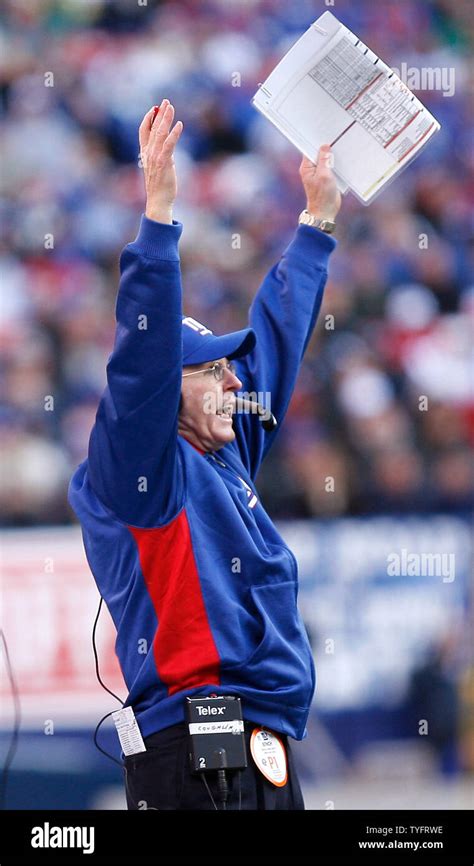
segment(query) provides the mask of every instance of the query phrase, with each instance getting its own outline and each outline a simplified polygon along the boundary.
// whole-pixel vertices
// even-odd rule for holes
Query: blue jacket
[[[87,560],[117,629],[116,651],[129,693],[126,704],[133,706],[143,737],[183,720],[185,695],[223,693],[241,695],[244,717],[298,739],[303,739],[316,679],[309,642],[297,606],[297,566],[295,558],[277,531],[258,498],[254,479],[276,433],[265,432],[255,414],[235,415],[236,439],[215,453],[202,453],[177,433],[182,367],[182,294],[178,248],[182,224],[158,224],[143,217],[137,239],[122,251],[115,345],[107,367],[107,381],[90,438],[88,458],[77,469],[70,483],[69,500],[81,523]],[[321,304],[328,258],[336,243],[332,237],[310,227],[300,226],[278,264],[268,273],[251,307],[249,324],[257,334],[257,345],[250,354],[235,361],[245,392],[271,392],[271,409],[281,424],[290,400],[298,371]]]

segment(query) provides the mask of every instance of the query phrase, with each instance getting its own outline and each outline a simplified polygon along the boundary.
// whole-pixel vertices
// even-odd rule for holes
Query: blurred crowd
[[[180,187],[174,216],[184,223],[181,250],[186,312],[218,331],[243,327],[253,295],[292,237],[304,199],[298,172],[299,154],[249,103],[254,92],[288,48],[327,7],[319,0],[188,0],[140,3],[134,0],[5,0],[0,36],[3,153],[1,266],[3,293],[0,321],[3,378],[0,431],[3,456],[1,504],[7,526],[73,521],[66,499],[67,482],[75,466],[84,459],[113,341],[120,248],[135,237],[144,202],[143,178],[138,163],[137,127],[146,110],[167,96],[185,125],[176,160]],[[474,436],[474,406],[469,360],[474,303],[472,280],[472,203],[474,196],[468,56],[472,31],[470,2],[339,0],[331,10],[391,66],[454,68],[455,95],[434,90],[417,93],[443,126],[420,157],[367,209],[351,194],[344,198],[322,313],[308,350],[287,419],[258,479],[264,503],[276,518],[417,511],[463,511],[469,507],[472,488],[470,453]]]

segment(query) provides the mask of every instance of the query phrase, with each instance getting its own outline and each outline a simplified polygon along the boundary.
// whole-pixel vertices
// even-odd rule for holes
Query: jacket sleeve
[[[107,385],[100,402],[89,444],[88,467],[89,480],[97,496],[121,521],[140,527],[151,527],[166,523],[179,512],[184,495],[182,473],[178,452],[177,437],[182,365],[182,296],[178,244],[182,229],[181,223],[166,225],[149,220],[143,214],[138,237],[123,250],[120,260],[121,277],[116,306],[116,330],[114,348],[107,365]]]
[[[254,351],[235,362],[245,391],[250,393],[272,411],[279,423],[275,431],[265,432],[256,415],[237,414],[234,426],[240,456],[251,477],[255,478],[261,462],[271,446],[286,414],[303,357],[317,319],[327,278],[328,259],[337,243],[335,239],[321,231],[307,226],[299,226],[294,237],[277,265],[268,273],[251,306],[249,314],[249,325],[256,331],[257,339]]]

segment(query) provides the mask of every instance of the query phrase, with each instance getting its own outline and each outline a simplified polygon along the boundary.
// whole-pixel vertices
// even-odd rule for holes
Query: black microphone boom
[[[236,397],[236,412],[249,412],[253,414],[258,414],[260,420],[262,424],[263,429],[270,432],[276,428],[278,423],[274,415],[260,403],[255,400],[251,400],[240,397]]]

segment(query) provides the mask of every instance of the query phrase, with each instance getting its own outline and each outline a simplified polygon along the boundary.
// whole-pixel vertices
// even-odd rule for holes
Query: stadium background
[[[454,69],[455,93],[422,89],[417,94],[443,125],[421,157],[367,209],[350,195],[344,198],[323,309],[284,426],[257,482],[264,503],[298,556],[301,574],[300,603],[314,648],[319,679],[308,739],[296,748],[310,808],[458,808],[467,805],[474,764],[474,689],[472,675],[472,589],[469,583],[469,512],[472,501],[471,449],[474,431],[474,410],[469,358],[474,299],[472,284],[472,116],[469,111],[470,2],[335,1],[225,0],[138,3],[133,0],[6,0],[0,33],[2,94],[2,403],[0,417],[4,627],[22,705],[21,736],[9,779],[7,806],[15,808],[123,808],[121,772],[92,745],[91,733],[101,715],[119,707],[96,683],[90,638],[98,597],[82,551],[80,533],[65,497],[69,476],[84,457],[113,341],[113,316],[120,248],[134,237],[144,200],[136,130],[144,111],[166,95],[185,124],[176,160],[180,188],[174,216],[185,224],[181,245],[186,311],[219,332],[243,326],[251,297],[290,239],[304,201],[298,173],[299,155],[249,104],[252,94],[290,45],[327,7],[393,67]],[[388,575],[387,556],[401,552],[455,555],[455,574]],[[114,661],[112,627],[104,611],[97,639],[103,679],[123,698],[126,694]],[[13,717],[11,686],[2,661],[1,759],[8,751]],[[99,736],[102,745],[118,757],[117,740],[109,719]],[[334,330],[324,328],[324,315],[334,315]],[[428,397],[428,411],[419,411],[421,395]],[[334,492],[327,492],[327,477],[334,478]]]

